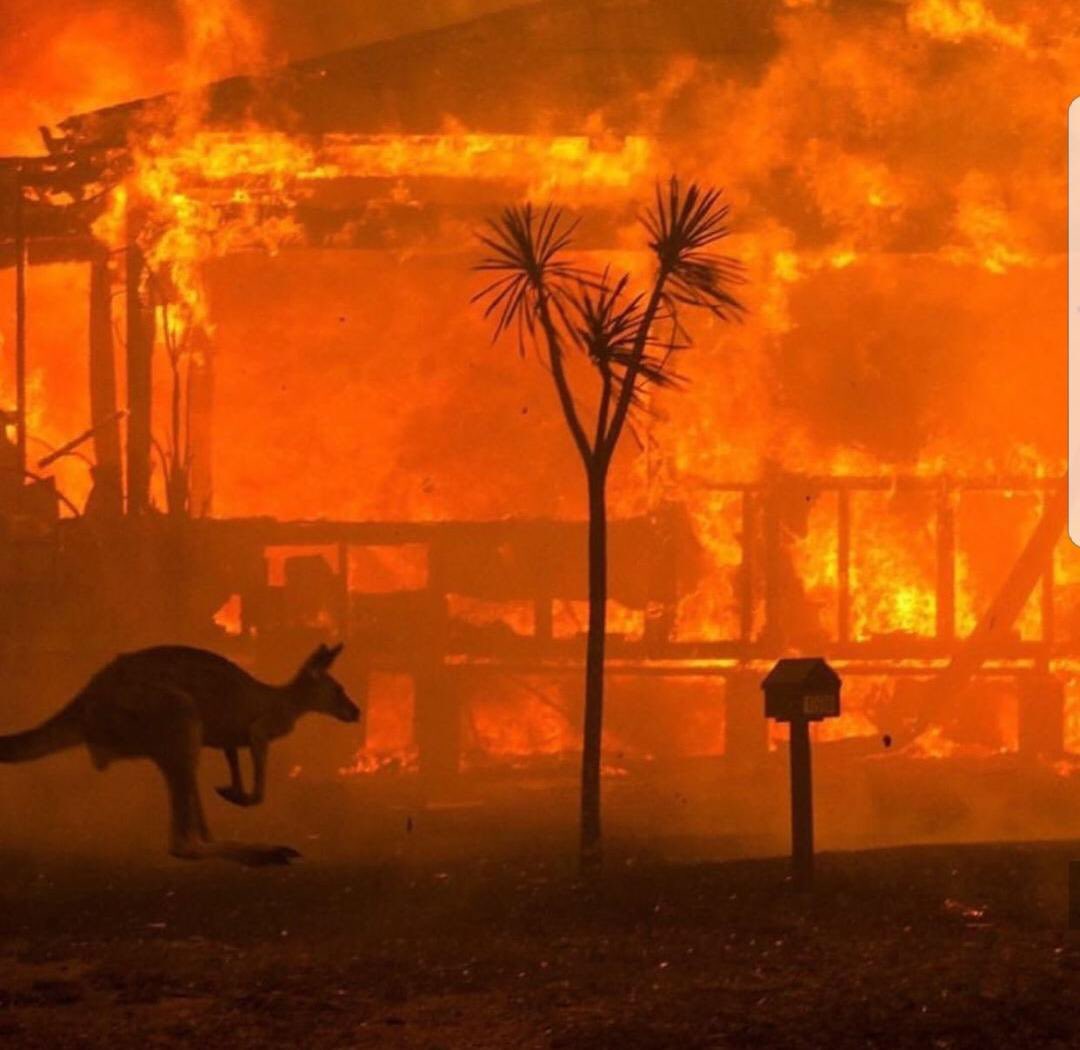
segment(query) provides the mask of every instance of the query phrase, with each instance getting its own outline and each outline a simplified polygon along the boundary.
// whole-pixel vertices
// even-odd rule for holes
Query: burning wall
[[[139,172],[146,190],[177,212],[174,226],[213,220],[212,243],[185,245],[176,233],[163,251],[212,256],[254,240],[326,244],[315,223],[296,228],[243,215],[243,197],[310,205],[315,183],[363,181],[365,204],[387,256],[214,261],[206,300],[227,369],[255,341],[266,370],[294,371],[300,334],[316,326],[337,386],[353,387],[361,405],[385,379],[352,364],[391,358],[396,345],[428,347],[427,367],[401,381],[411,394],[403,429],[431,402],[450,426],[474,367],[506,375],[477,424],[527,413],[537,436],[520,435],[571,496],[578,490],[564,449],[543,426],[546,388],[492,353],[467,301],[468,232],[480,214],[519,194],[550,195],[573,206],[590,184],[616,215],[600,237],[606,246],[633,248],[625,212],[657,176],[674,169],[720,180],[735,200],[740,254],[751,263],[751,321],[740,332],[703,333],[690,368],[695,393],[666,403],[657,441],[680,475],[755,477],[764,455],[791,467],[889,469],[950,461],[971,472],[1061,463],[1061,356],[1050,351],[1063,327],[1051,300],[1060,292],[1063,164],[1051,161],[1068,85],[1068,46],[1034,10],[1009,20],[977,5],[762,9],[750,25],[712,21],[704,5],[599,4],[591,19],[558,4],[541,5],[431,37],[396,42],[301,67],[286,78],[226,84],[207,104],[206,118],[234,124],[254,106],[297,135],[248,130],[238,139],[184,129],[179,139],[150,137]],[[227,510],[294,513],[297,506],[275,502],[280,488],[259,482],[245,447],[221,443],[218,494]],[[278,271],[273,331],[259,331],[259,283]],[[473,492],[445,485],[441,514],[475,513]],[[405,135],[385,140],[312,140],[308,128]],[[176,184],[193,174],[216,190],[196,209]],[[401,475],[395,440],[371,455],[378,473]],[[492,132],[541,135],[530,147],[482,145]],[[221,383],[221,414],[249,400],[240,381]],[[328,497],[323,513],[367,513],[368,484],[352,506]],[[566,63],[583,61],[570,39],[588,40],[595,65],[576,78]],[[516,490],[504,503],[493,488],[493,512],[535,512]],[[511,69],[491,66],[526,31],[530,42]],[[366,454],[343,432],[336,442],[341,468]],[[297,417],[296,431],[310,427],[283,397],[263,418]],[[577,159],[550,145],[552,131],[593,137],[572,140]],[[333,272],[355,271],[310,311]],[[650,46],[643,64],[626,61],[647,32]],[[426,317],[439,316],[441,336],[419,321],[418,294]],[[450,130],[443,140],[409,138],[409,134]],[[1045,87],[1026,89],[1036,61]],[[424,61],[433,48],[443,57],[437,73]],[[36,357],[45,367],[50,345],[43,338]],[[246,474],[250,496],[231,499]],[[455,197],[459,210],[432,206]],[[370,309],[389,298],[393,312]]]

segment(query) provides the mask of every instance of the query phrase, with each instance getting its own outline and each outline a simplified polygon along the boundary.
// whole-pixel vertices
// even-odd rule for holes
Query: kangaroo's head
[[[322,713],[344,722],[357,722],[360,717],[360,709],[349,697],[343,687],[328,672],[343,648],[343,643],[329,648],[323,643],[304,662],[293,681],[292,686],[293,695],[301,710]]]

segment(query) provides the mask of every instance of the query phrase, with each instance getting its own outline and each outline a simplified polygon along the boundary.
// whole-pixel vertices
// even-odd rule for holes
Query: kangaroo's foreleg
[[[269,737],[257,723],[250,729],[249,744],[254,772],[254,785],[253,792],[249,794],[244,790],[238,752],[235,748],[226,748],[226,756],[230,767],[232,782],[229,786],[217,788],[219,795],[235,805],[246,807],[260,804],[265,799],[267,762],[269,742]]]
[[[251,804],[244,788],[238,750],[230,747],[225,749],[225,753],[229,766],[231,778],[231,785],[216,788],[218,794],[226,800],[236,805],[245,806]]]

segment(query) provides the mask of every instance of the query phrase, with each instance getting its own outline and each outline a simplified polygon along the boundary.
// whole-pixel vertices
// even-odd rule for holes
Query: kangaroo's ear
[[[301,673],[316,674],[325,673],[330,667],[343,649],[343,642],[333,647],[328,647],[324,644],[320,644],[305,661],[301,669]]]
[[[306,659],[301,666],[300,671],[301,674],[315,674],[325,669],[327,665],[327,655],[328,651],[325,644],[320,644]]]

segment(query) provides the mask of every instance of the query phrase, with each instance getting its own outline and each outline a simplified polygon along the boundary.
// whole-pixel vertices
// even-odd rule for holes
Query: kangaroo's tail
[[[0,763],[18,763],[32,760],[76,746],[84,740],[82,732],[74,705],[70,705],[38,726],[26,731],[0,737]]]

